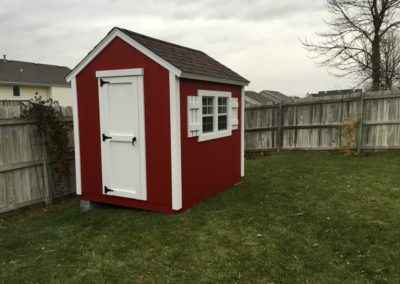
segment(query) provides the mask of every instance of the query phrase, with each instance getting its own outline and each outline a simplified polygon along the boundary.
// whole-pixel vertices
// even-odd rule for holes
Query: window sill
[[[232,135],[232,131],[230,130],[225,130],[227,131],[211,132],[213,133],[201,134],[198,138],[198,142],[203,142],[218,139],[231,136]]]

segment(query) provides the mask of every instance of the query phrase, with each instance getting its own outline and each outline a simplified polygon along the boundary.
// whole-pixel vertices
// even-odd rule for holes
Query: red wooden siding
[[[77,85],[79,116],[80,139],[82,182],[82,199],[91,201],[146,209],[167,212],[171,212],[171,160],[169,94],[169,72],[164,68],[117,37],[77,76]],[[100,138],[99,109],[98,88],[95,72],[101,70],[124,69],[129,68],[144,68],[145,129],[146,133],[147,185],[148,202],[146,202],[123,198],[106,196],[102,194],[101,151]]]
[[[233,131],[232,136],[204,142],[198,142],[198,137],[188,138],[187,125],[187,96],[196,96],[199,89],[208,90],[227,91],[231,92],[233,97],[239,98],[240,103],[241,87],[237,86],[220,84],[183,79],[181,79],[180,87],[181,97],[181,119],[182,153],[182,174],[183,202],[184,210],[205,199],[230,188],[241,180],[241,140],[240,125],[238,130]],[[241,113],[239,108],[239,114]]]

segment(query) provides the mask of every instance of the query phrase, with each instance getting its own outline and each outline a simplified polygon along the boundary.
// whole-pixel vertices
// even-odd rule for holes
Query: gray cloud
[[[163,39],[203,50],[247,77],[252,81],[251,89],[274,89],[298,95],[310,90],[344,87],[348,87],[349,81],[339,80],[328,75],[326,70],[318,68],[309,58],[299,43],[298,38],[304,37],[324,28],[322,19],[325,15],[325,0],[305,0],[301,1],[285,0],[278,1],[272,0],[201,0],[197,1],[177,0],[150,0],[146,1],[130,0],[93,0],[89,1],[69,0],[38,0],[34,1],[12,0],[0,0],[2,8],[0,12],[0,53],[6,53],[10,58],[60,64],[72,67],[114,26],[120,26]]]

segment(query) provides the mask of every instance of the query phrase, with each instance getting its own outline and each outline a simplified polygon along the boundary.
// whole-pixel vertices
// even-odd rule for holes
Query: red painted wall
[[[169,72],[161,66],[142,54],[120,39],[116,38],[77,76],[77,83],[79,118],[81,159],[82,181],[82,199],[91,201],[146,209],[167,212],[171,212],[171,176],[170,135],[169,88]],[[147,172],[148,202],[122,198],[106,196],[102,194],[101,150],[100,139],[99,111],[98,88],[95,72],[100,70],[125,69],[128,68],[144,68],[144,85],[145,117]]]
[[[239,105],[241,102],[241,87],[237,86],[197,81],[193,80],[181,79],[180,87],[181,97],[181,115],[182,159],[182,171],[183,205],[185,210],[197,203],[218,193],[228,189],[241,181],[241,140],[240,125],[238,130],[233,131],[232,136],[203,142],[198,142],[198,137],[188,138],[187,125],[187,96],[197,96],[197,90],[209,90],[228,91],[232,93],[232,96],[239,99]],[[241,104],[239,107],[239,115],[241,112]]]

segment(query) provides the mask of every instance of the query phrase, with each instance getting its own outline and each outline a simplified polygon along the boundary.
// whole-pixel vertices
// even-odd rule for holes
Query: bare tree
[[[319,40],[315,42],[309,41],[303,41],[303,45],[317,57],[322,59],[320,64],[334,68],[339,71],[335,75],[342,76],[347,76],[352,75],[360,78],[364,82],[372,78],[372,88],[376,90],[380,89],[383,77],[382,62],[382,56],[383,42],[386,35],[395,31],[400,27],[400,0],[327,0],[328,9],[332,17],[332,20],[326,21],[331,31],[324,33],[318,33]]]
[[[383,76],[382,83],[386,88],[391,89],[395,82],[400,82],[400,36],[394,32],[390,32],[384,37],[382,44],[382,70]]]

